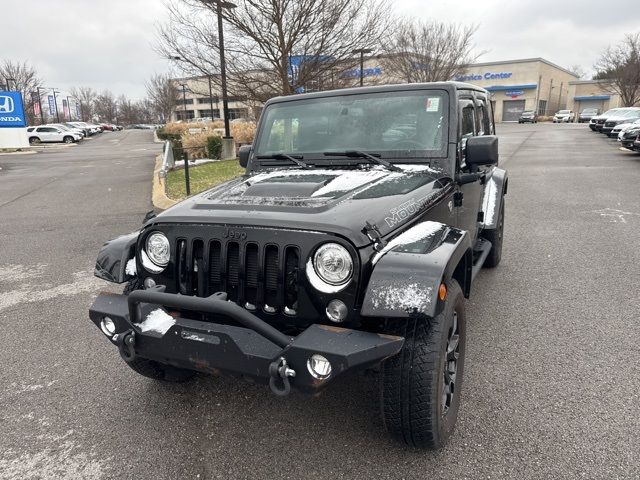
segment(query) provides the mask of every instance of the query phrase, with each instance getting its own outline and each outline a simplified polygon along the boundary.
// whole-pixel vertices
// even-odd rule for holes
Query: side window
[[[466,102],[465,101],[466,105],[463,104],[461,115],[462,119],[461,128],[461,138],[467,138],[470,136],[474,136],[475,132],[475,116],[474,107],[471,102]]]
[[[478,119],[478,135],[489,135],[492,133],[490,121],[490,113],[489,113],[486,101],[483,99],[476,99],[476,103]]]

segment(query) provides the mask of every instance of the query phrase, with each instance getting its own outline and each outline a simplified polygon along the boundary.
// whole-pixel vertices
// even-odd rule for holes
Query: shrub
[[[187,131],[181,135],[181,140],[183,147],[188,153],[190,159],[198,159],[205,158],[207,154],[207,140],[210,134],[205,131],[198,133],[191,134]]]
[[[256,123],[250,122],[245,123],[235,123],[230,125],[231,133],[236,143],[241,144],[245,144],[252,143],[255,136],[256,130]]]
[[[211,135],[207,137],[207,149],[208,157],[212,159],[221,159],[222,153],[222,140],[220,136]]]

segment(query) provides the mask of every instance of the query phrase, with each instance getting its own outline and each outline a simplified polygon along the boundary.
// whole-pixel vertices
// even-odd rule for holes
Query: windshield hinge
[[[364,228],[362,229],[362,233],[366,235],[373,243],[373,247],[376,252],[379,252],[385,247],[386,243],[383,239],[380,231],[376,224],[372,224],[367,221]]]

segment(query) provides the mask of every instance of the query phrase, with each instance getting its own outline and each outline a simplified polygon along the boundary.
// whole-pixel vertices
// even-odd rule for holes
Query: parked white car
[[[560,110],[554,115],[553,120],[554,123],[566,123],[573,122],[575,119],[575,114],[573,111],[569,110]]]
[[[27,128],[29,142],[32,144],[44,143],[61,142],[69,144],[79,141],[82,137],[82,135],[71,131],[63,130],[57,127],[44,125],[45,126],[31,127]]]
[[[81,129],[76,127],[72,127],[64,124],[52,123],[54,124],[48,124],[44,126],[50,126],[58,128],[62,130],[69,131],[71,131],[78,134],[83,138],[85,137],[85,132]]]
[[[634,129],[634,130],[640,128],[640,118],[638,118],[626,123],[619,124],[613,128],[610,137],[617,137],[619,141],[621,141],[623,134],[629,130]]]

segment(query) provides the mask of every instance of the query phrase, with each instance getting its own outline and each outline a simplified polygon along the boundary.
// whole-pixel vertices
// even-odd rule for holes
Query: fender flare
[[[482,229],[496,229],[501,204],[503,200],[503,196],[507,194],[508,182],[508,175],[505,170],[498,168],[494,168],[490,176],[486,180],[482,203],[483,219]]]
[[[105,243],[98,254],[94,271],[94,275],[97,277],[113,283],[123,283],[134,276],[126,274],[126,265],[129,259],[135,258],[135,248],[139,232],[133,232],[129,234],[120,236]]]
[[[445,304],[438,298],[440,284],[454,277],[459,282],[466,297],[468,297],[471,283],[472,249],[470,236],[467,232],[438,222],[426,221],[413,226],[394,239],[380,252],[372,257],[373,269],[361,308],[361,315],[365,317],[384,317],[407,318],[418,314],[432,317],[438,314]]]

